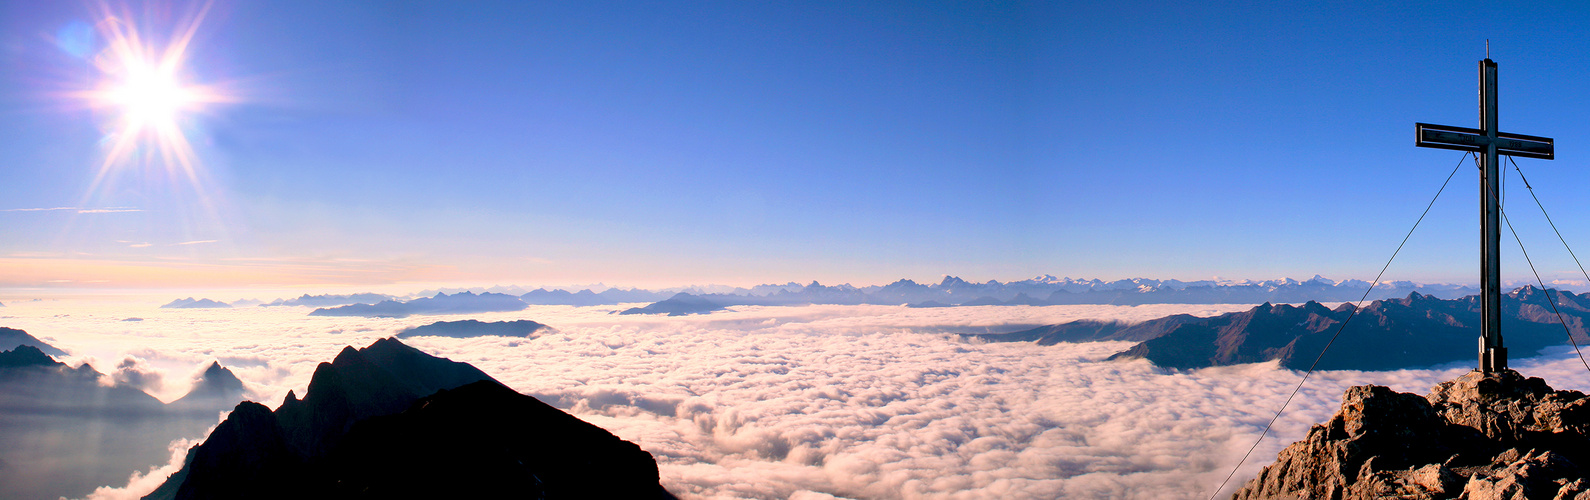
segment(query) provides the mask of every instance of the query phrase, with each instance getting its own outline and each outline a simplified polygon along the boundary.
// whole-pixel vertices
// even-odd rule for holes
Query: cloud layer
[[[1082,318],[1143,320],[1179,312],[1212,315],[1249,306],[1128,306],[979,307],[919,309],[890,306],[738,307],[718,314],[674,318],[607,314],[622,307],[533,306],[525,311],[457,316],[485,321],[528,319],[554,326],[555,332],[532,339],[415,337],[404,341],[429,352],[473,364],[508,384],[631,440],[657,456],[664,485],[684,498],[1097,498],[1206,498],[1239,460],[1302,375],[1267,363],[1178,372],[1156,368],[1143,361],[1101,362],[1129,343],[1054,345],[971,343],[944,331],[999,331]],[[159,395],[168,400],[187,390],[180,383],[194,367],[215,358],[232,368],[256,396],[274,408],[289,388],[302,392],[316,363],[330,359],[343,345],[361,345],[437,318],[403,319],[307,317],[307,307],[161,311],[153,298],[115,302],[20,302],[0,324],[25,329],[110,372],[125,363],[144,378],[166,374]],[[1418,394],[1470,367],[1453,366],[1379,373],[1329,372],[1315,374],[1226,491],[1274,459],[1275,453],[1335,411],[1347,386],[1374,383]],[[1513,363],[1527,375],[1542,376],[1559,389],[1590,389],[1590,375],[1568,349]],[[146,321],[119,321],[135,314]]]

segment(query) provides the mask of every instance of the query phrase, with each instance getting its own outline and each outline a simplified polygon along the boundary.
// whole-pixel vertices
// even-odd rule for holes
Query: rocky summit
[[[1488,374],[1475,371],[1435,386],[1428,396],[1399,393],[1382,386],[1358,386],[1346,390],[1341,408],[1328,423],[1312,426],[1306,438],[1285,448],[1271,465],[1234,494],[1233,499],[1364,499],[1379,498],[1496,500],[1507,499],[1590,500],[1590,398],[1577,391],[1556,391],[1539,378],[1526,378],[1511,370]]]

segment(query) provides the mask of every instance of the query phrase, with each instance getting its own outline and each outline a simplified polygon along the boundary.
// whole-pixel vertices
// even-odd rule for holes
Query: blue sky
[[[660,285],[805,281],[880,283],[902,278],[1019,279],[1042,273],[1099,278],[1372,278],[1461,154],[1412,146],[1413,122],[1475,126],[1475,68],[1489,38],[1500,68],[1502,130],[1558,138],[1558,161],[1519,161],[1571,244],[1590,254],[1590,216],[1576,209],[1590,178],[1580,137],[1588,137],[1586,9],[1574,4],[1516,6],[1490,2],[1362,3],[921,3],[415,3],[227,2],[214,4],[197,30],[182,76],[190,82],[221,86],[234,98],[182,117],[200,165],[198,183],[169,174],[156,159],[114,168],[99,188],[92,183],[106,152],[108,111],[88,109],[63,94],[100,79],[90,61],[106,40],[96,32],[83,58],[71,30],[101,22],[99,4],[5,2],[0,11],[0,233],[0,286],[223,286],[408,282]],[[1476,175],[1465,168],[1388,273],[1389,280],[1476,282]],[[1508,184],[1509,211],[1548,281],[1579,274],[1514,177]],[[160,42],[202,3],[110,4]],[[1510,238],[1504,280],[1529,277]],[[118,208],[113,214],[22,208]]]

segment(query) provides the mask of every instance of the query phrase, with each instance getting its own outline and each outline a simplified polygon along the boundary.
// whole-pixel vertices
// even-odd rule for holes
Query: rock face
[[[1327,423],[1312,427],[1307,437],[1280,452],[1278,459],[1232,496],[1234,500],[1265,499],[1365,499],[1380,498],[1488,500],[1561,499],[1590,500],[1590,482],[1585,479],[1590,463],[1590,399],[1578,391],[1554,391],[1540,378],[1526,378],[1511,370],[1488,375],[1476,371],[1436,386],[1428,396],[1400,393],[1378,386],[1354,386],[1345,393],[1341,410]]]
[[[203,443],[191,449],[182,469],[144,499],[409,498],[673,498],[660,486],[656,464],[650,454],[604,430],[505,387],[473,366],[428,355],[389,338],[362,349],[345,348],[332,362],[318,365],[303,400],[290,393],[275,412],[255,402],[241,402]]]

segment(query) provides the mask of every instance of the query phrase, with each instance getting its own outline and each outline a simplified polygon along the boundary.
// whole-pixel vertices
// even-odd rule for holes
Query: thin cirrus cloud
[[[535,338],[411,338],[404,341],[429,353],[473,364],[507,384],[636,443],[657,457],[663,484],[678,495],[696,498],[1206,498],[1233,468],[1301,377],[1270,363],[1181,371],[1160,369],[1143,361],[1103,362],[1130,343],[1110,342],[1040,346],[1030,343],[978,344],[937,332],[996,329],[1012,323],[1047,323],[1086,318],[1136,321],[1182,312],[1204,316],[1249,308],[1243,305],[980,307],[918,309],[890,306],[737,307],[725,312],[690,317],[612,316],[602,307],[533,306],[522,312],[394,319],[309,317],[304,307],[153,311],[170,296],[133,304],[94,307],[92,315],[69,303],[46,303],[8,321],[112,372],[128,361],[147,379],[166,373],[160,396],[168,400],[186,392],[183,374],[213,359],[223,359],[259,399],[274,408],[289,389],[302,393],[315,367],[346,345],[361,346],[406,328],[441,320],[537,320],[556,329]],[[1314,375],[1224,492],[1228,493],[1338,409],[1341,393],[1352,385],[1377,384],[1420,394],[1470,368],[1461,362],[1429,369],[1386,372],[1322,372]],[[1545,376],[1556,388],[1584,390],[1590,378],[1570,351],[1550,350],[1515,364],[1528,375]],[[144,476],[99,492],[99,497],[138,496],[159,483]],[[174,465],[149,464],[160,476]]]
[[[41,212],[70,211],[81,214],[129,213],[130,212],[141,212],[144,210],[133,207],[110,207],[96,208],[74,207],[50,207],[48,208],[28,208],[0,209],[0,212]]]

